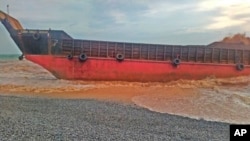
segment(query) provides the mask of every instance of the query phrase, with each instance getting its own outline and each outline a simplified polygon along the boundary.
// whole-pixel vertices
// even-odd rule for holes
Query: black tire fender
[[[181,59],[177,58],[176,57],[173,61],[173,65],[177,66],[180,65],[181,61]]]
[[[242,63],[238,63],[236,64],[236,68],[239,72],[240,71],[244,70],[244,64]]]
[[[84,62],[82,61],[86,61],[88,57],[87,56],[85,53],[81,53],[79,56],[79,61]]]
[[[67,57],[68,60],[72,60],[73,59],[73,55],[72,54],[68,54]]]
[[[123,61],[125,57],[123,56],[125,55],[119,53],[117,54],[116,55],[116,59],[119,61]]]
[[[32,37],[33,37],[34,40],[39,40],[41,37],[40,33],[36,32],[37,33],[34,33]]]

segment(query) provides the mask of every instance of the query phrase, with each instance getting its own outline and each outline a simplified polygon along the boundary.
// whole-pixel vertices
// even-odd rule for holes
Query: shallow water
[[[250,77],[242,77],[223,79],[209,78],[202,80],[181,80],[165,83],[150,83],[128,82],[107,82],[103,81],[99,82],[91,81],[70,81],[57,79],[44,69],[37,65],[26,60],[21,61],[11,58],[4,59],[0,57],[0,94],[25,94],[39,96],[50,96],[62,98],[89,98],[111,100],[117,100],[125,102],[131,101],[138,105],[157,112],[174,114],[198,119],[202,119],[214,121],[220,121],[234,123],[250,123]]]

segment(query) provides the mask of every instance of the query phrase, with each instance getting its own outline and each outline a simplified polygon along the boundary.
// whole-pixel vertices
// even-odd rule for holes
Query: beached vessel
[[[74,39],[62,30],[53,30],[23,29],[22,25],[16,19],[1,11],[0,12],[0,18],[2,23],[10,34],[10,35],[27,60],[29,60],[40,65],[52,73],[56,77],[61,79],[84,80],[105,80],[128,81],[140,81],[144,82],[151,81],[158,81],[160,82],[181,79],[202,79],[210,76],[219,77],[232,77],[250,74],[250,54],[249,45],[241,43],[229,43],[217,42],[207,45],[185,45],[187,46],[177,45],[149,44],[137,43],[105,41],[91,40],[84,40]]]

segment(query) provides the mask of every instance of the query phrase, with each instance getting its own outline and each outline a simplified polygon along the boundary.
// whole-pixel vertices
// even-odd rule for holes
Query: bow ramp
[[[4,12],[0,10],[0,19],[2,23],[4,22],[8,22],[14,30],[22,30],[23,28],[19,21],[9,15]]]

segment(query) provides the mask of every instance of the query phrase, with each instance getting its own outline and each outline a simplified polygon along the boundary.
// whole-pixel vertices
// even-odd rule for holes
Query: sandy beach
[[[216,122],[211,122],[203,120],[198,120],[166,114],[157,113],[134,105],[128,104],[95,100],[81,100],[49,98],[40,98],[28,96],[21,97],[13,96],[0,96],[0,106],[1,110],[0,115],[0,132],[1,140],[89,140],[104,140],[102,141],[111,140],[143,140],[147,141],[158,140],[175,140],[179,141],[188,140],[197,140],[201,141],[212,140],[225,141],[229,140],[229,125],[224,123]]]

